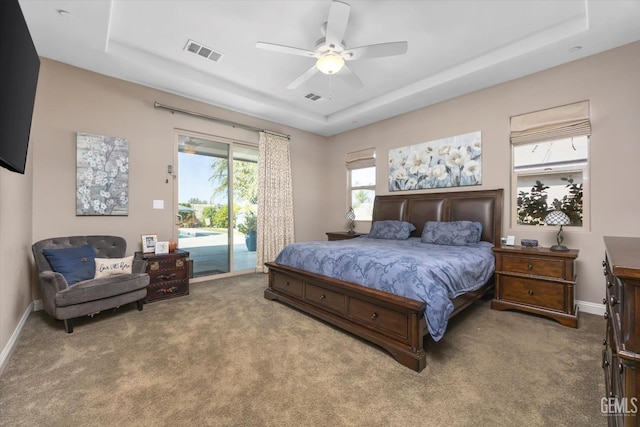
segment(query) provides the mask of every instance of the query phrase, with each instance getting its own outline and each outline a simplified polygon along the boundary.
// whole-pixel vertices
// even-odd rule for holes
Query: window
[[[372,148],[347,154],[346,166],[348,173],[348,206],[353,208],[355,215],[357,221],[370,221],[372,218],[373,205],[375,197],[376,178],[375,155],[375,149]]]
[[[512,161],[513,165],[512,192],[514,225],[544,225],[547,214],[553,210],[561,210],[569,217],[571,226],[588,228],[588,178],[588,151],[590,128],[588,112],[588,102],[584,102],[511,118]]]

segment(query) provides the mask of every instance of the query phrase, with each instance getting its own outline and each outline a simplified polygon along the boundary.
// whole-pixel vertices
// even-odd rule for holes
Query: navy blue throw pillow
[[[69,285],[85,280],[92,279],[95,274],[95,250],[89,245],[84,246],[58,249],[43,249],[43,253],[54,271],[63,275]]]

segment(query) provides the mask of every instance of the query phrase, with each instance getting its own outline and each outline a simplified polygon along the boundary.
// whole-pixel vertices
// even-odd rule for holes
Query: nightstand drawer
[[[505,272],[509,272],[527,274],[563,279],[564,277],[564,262],[562,259],[540,258],[529,256],[503,255],[501,269]]]
[[[306,283],[305,288],[305,300],[311,303],[337,312],[343,314],[345,311],[345,295],[328,290],[327,289]]]
[[[508,276],[501,276],[501,296],[503,300],[517,302],[546,308],[561,311],[564,309],[564,285],[558,283],[520,277]]]

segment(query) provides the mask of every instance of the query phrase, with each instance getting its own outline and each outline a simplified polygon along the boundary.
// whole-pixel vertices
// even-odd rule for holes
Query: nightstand
[[[147,288],[147,292],[146,303],[173,298],[189,294],[189,252],[178,249],[167,254],[158,254],[135,252],[135,258],[147,261],[147,266],[146,271],[150,277],[150,282]]]
[[[329,241],[341,240],[352,239],[359,236],[366,234],[367,233],[360,233],[356,232],[352,234],[348,234],[350,233],[346,232],[328,232],[326,233]]]
[[[511,247],[502,246],[493,248],[496,257],[495,286],[495,295],[490,308],[497,310],[513,309],[533,313],[551,318],[566,326],[577,328],[578,311],[574,301],[574,288],[575,284],[574,261],[578,256],[579,250],[571,250],[564,252],[552,251],[548,248],[536,247],[532,248],[515,246]]]

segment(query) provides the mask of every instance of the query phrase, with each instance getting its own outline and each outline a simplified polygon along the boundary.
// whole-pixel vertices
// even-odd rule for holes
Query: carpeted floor
[[[148,304],[139,313],[133,305],[76,321],[74,334],[66,334],[62,324],[40,311],[32,314],[0,379],[0,426],[473,426],[605,426],[608,420],[600,412],[600,400],[604,395],[603,373],[600,365],[604,320],[598,316],[580,313],[579,329],[567,328],[551,320],[523,313],[491,311],[489,300],[483,300],[452,320],[442,342],[427,342],[427,368],[419,374],[404,367],[380,349],[284,305],[263,298],[267,275],[256,274],[193,284],[189,296]]]

